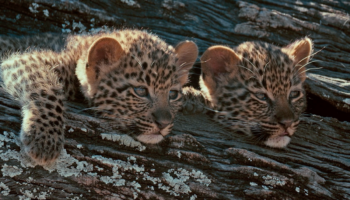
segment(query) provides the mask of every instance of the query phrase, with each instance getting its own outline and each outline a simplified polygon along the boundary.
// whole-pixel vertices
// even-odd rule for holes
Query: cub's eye
[[[292,91],[289,96],[289,98],[292,98],[290,99],[295,98],[296,98],[300,96],[300,91]]]
[[[148,96],[148,90],[146,88],[142,87],[134,87],[134,91],[137,95],[141,97],[145,97]]]
[[[177,99],[179,92],[175,90],[171,90],[169,93],[169,99],[172,100],[173,100]]]
[[[263,93],[255,93],[255,96],[259,99],[263,101],[266,101],[267,99],[266,95]]]

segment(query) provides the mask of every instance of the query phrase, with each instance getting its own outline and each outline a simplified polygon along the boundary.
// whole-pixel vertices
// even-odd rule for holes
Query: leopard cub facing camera
[[[201,59],[201,65],[202,71],[200,83],[201,91],[196,91],[191,88],[184,88],[184,110],[191,112],[208,107],[213,118],[213,120],[235,132],[241,132],[248,136],[255,142],[260,142],[268,146],[276,148],[281,148],[287,146],[291,140],[291,137],[295,132],[300,121],[299,117],[306,107],[306,100],[303,85],[306,78],[306,71],[305,67],[308,63],[312,52],[312,42],[308,37],[294,42],[283,48],[278,47],[271,44],[260,42],[246,42],[233,49],[223,46],[213,46],[206,50]],[[205,105],[201,108],[197,105]]]
[[[68,37],[65,49],[61,51],[41,50],[35,50],[20,54],[16,53],[3,60],[0,71],[4,87],[9,94],[21,103],[23,119],[20,136],[25,152],[39,164],[44,165],[52,163],[59,155],[64,144],[64,100],[72,100],[81,91],[89,103],[99,116],[115,119],[120,127],[141,142],[154,144],[159,142],[172,130],[174,117],[182,104],[182,86],[187,82],[188,72],[198,55],[197,45],[190,41],[186,41],[179,44],[174,48],[156,36],[143,31],[133,30],[122,30],[94,35],[78,35]]]

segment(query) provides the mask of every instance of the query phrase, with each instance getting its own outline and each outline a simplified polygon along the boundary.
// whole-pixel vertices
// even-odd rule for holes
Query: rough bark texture
[[[65,151],[57,165],[51,167],[51,172],[39,166],[31,167],[27,160],[20,152],[20,148],[13,138],[19,132],[21,120],[19,105],[8,97],[0,87],[0,161],[1,165],[0,186],[0,199],[30,198],[35,199],[74,199],[262,199],[350,199],[350,123],[311,114],[302,117],[302,122],[290,145],[285,149],[273,149],[258,145],[243,136],[230,133],[211,122],[205,115],[178,116],[173,133],[161,144],[154,146],[144,146],[120,134],[101,134],[114,132],[118,129],[112,122],[95,118],[83,111],[84,107],[83,103],[68,103],[69,109],[67,114]],[[316,54],[308,67],[307,91],[315,97],[328,102],[333,106],[315,108],[312,110],[338,109],[346,112],[350,112],[350,18],[349,14],[350,6],[349,1],[333,1],[321,0],[312,2],[287,0],[281,1],[264,0],[260,1],[142,1],[138,0],[96,1],[83,1],[11,0],[0,2],[0,35],[21,36],[46,32],[71,32],[98,31],[103,26],[120,28],[125,27],[145,28],[157,34],[172,45],[185,39],[195,40],[202,54],[210,45],[221,44],[233,46],[248,40],[261,40],[271,42],[277,45],[285,45],[298,38],[308,36],[313,39]]]

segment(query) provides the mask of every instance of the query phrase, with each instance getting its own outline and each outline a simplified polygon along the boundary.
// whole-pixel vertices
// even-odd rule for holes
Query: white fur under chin
[[[289,136],[280,136],[276,137],[270,137],[266,142],[265,140],[264,144],[270,147],[277,148],[281,148],[285,147],[290,143],[291,139]]]
[[[165,138],[161,135],[159,134],[143,135],[145,134],[138,136],[137,135],[137,140],[138,140],[144,143],[149,144],[154,144],[158,143],[164,139]]]

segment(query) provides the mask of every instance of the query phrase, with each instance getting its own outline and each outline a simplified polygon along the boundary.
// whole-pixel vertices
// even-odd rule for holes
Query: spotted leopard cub
[[[312,42],[308,37],[290,44],[286,47],[280,48],[268,43],[256,42],[246,42],[233,49],[223,46],[212,46],[205,52],[201,58],[202,66],[201,83],[201,93],[194,93],[186,88],[186,99],[190,101],[200,101],[217,112],[213,112],[213,119],[224,126],[229,128],[234,131],[244,133],[256,140],[263,143],[268,146],[278,148],[285,147],[290,141],[292,136],[296,130],[299,123],[299,117],[306,107],[305,92],[303,86],[306,77],[305,70],[305,66],[308,62],[312,51]],[[186,102],[187,106],[192,103]]]
[[[74,99],[77,93],[82,92],[99,116],[115,119],[122,129],[129,132],[138,140],[145,143],[158,143],[172,130],[173,120],[182,103],[182,87],[187,81],[189,68],[196,59],[198,54],[197,46],[193,42],[187,41],[181,43],[174,48],[156,36],[143,31],[131,30],[123,30],[88,36],[72,36],[67,40],[66,49],[60,52],[45,50],[13,55],[6,59],[1,64],[3,83],[8,92],[21,103],[23,119],[20,136],[25,152],[29,155],[39,164],[43,165],[52,163],[59,155],[64,143],[64,100]]]

